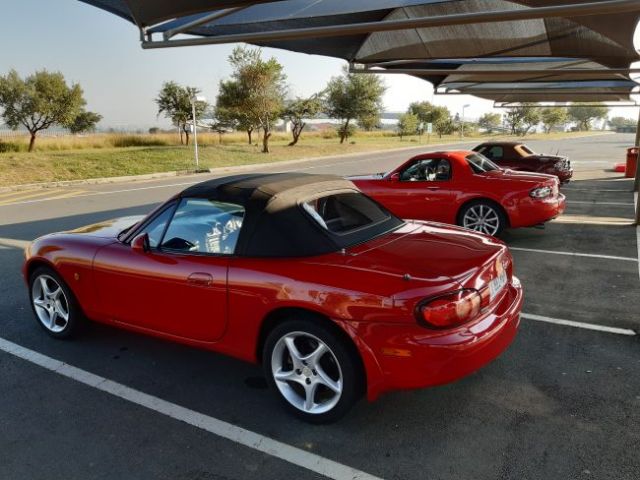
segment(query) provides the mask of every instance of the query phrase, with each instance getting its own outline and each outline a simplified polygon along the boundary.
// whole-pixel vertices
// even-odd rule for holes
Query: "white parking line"
[[[146,190],[184,186],[193,185],[204,180],[198,180],[198,181],[179,183],[171,184],[167,184],[152,186],[118,190],[104,191],[97,191],[79,195],[74,198],[74,199],[93,196],[114,194]],[[46,199],[32,200],[12,203],[4,205],[0,205],[0,208],[10,206],[43,202],[53,200],[55,198],[44,198]]]
[[[612,260],[627,261],[634,262],[638,262],[638,259],[631,257],[614,256],[606,255],[594,254],[559,251],[527,248],[517,247],[509,247],[510,250],[515,251],[519,251],[560,255],[583,257],[596,258]]]
[[[542,322],[590,330],[621,335],[634,336],[638,334],[634,330],[600,325],[574,321],[559,319],[533,314],[521,313],[521,318]]]
[[[335,480],[382,480],[377,477],[306,451],[259,434],[142,392],[62,362],[4,339],[0,337],[0,350],[37,365],[48,370],[96,389],[201,429],[231,441]]]
[[[16,248],[23,249],[27,247],[31,242],[23,240],[14,239],[8,238],[0,238],[0,248]]]
[[[587,201],[567,201],[568,204],[582,204],[595,205],[616,206],[632,206],[635,204],[628,202],[609,202]]]
[[[585,191],[597,193],[598,192],[621,193],[623,193],[628,194],[628,190],[618,189],[602,189],[582,188],[568,187],[564,187],[560,189],[563,191]]]
[[[640,225],[636,225],[636,233],[637,239],[636,237],[638,253],[639,265],[639,277],[640,275]],[[635,206],[634,211],[638,208],[638,197],[639,193],[638,192],[634,192],[634,202]]]

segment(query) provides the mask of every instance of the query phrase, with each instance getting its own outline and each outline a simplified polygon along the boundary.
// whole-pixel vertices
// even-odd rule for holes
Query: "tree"
[[[502,122],[502,116],[498,113],[493,113],[489,112],[484,114],[479,118],[478,122],[478,126],[486,131],[490,134],[492,133],[500,127]]]
[[[548,107],[542,109],[540,113],[542,122],[544,125],[545,131],[548,135],[555,126],[565,124],[567,120],[567,112],[565,108],[561,107]]]
[[[101,122],[102,116],[94,112],[86,111],[82,110],[76,117],[68,126],[69,131],[74,134],[82,133],[87,132],[91,132],[95,131],[97,123]]]
[[[372,131],[380,127],[381,118],[379,112],[378,114],[375,114],[362,117],[357,120],[359,127],[368,132]]]
[[[230,126],[236,130],[244,131],[247,133],[249,146],[253,143],[252,135],[257,126],[254,119],[250,117],[250,112],[245,108],[243,95],[241,91],[241,86],[237,80],[224,80],[220,82],[215,111],[215,118]]]
[[[611,127],[616,130],[626,128],[635,128],[637,123],[636,124],[636,120],[624,117],[613,117],[607,122]]]
[[[21,125],[28,130],[30,134],[29,152],[33,151],[36,138],[38,132],[49,128],[55,124],[65,127],[69,127],[80,113],[86,102],[83,97],[83,92],[78,83],[68,86],[62,74],[58,72],[51,73],[46,70],[39,71],[22,79],[15,70],[11,70],[6,76],[0,78],[0,105],[3,109],[2,117],[7,125],[16,131]]]
[[[540,123],[541,116],[540,109],[536,104],[526,103],[519,106],[511,108],[506,115],[506,122],[510,129],[511,134],[525,136],[534,127]]]
[[[452,118],[449,116],[446,118],[440,118],[437,123],[434,124],[434,127],[440,138],[444,135],[450,135],[454,133],[456,129],[456,124]]]
[[[423,126],[424,129],[428,123],[431,123],[436,132],[449,130],[448,120],[450,119],[450,112],[447,107],[434,105],[427,101],[415,102],[409,105],[408,112],[417,116],[419,121]],[[439,130],[438,128],[438,124],[442,124]],[[418,132],[422,135],[422,129]]]
[[[607,106],[601,103],[589,105],[572,104],[568,109],[568,115],[571,120],[577,123],[580,130],[589,131],[594,120],[606,118],[609,110]]]
[[[284,121],[290,121],[292,125],[292,130],[293,140],[287,145],[292,146],[297,144],[304,128],[306,127],[305,119],[314,118],[322,109],[322,103],[321,99],[318,95],[314,95],[308,98],[298,98],[288,103],[283,114]]]
[[[434,105],[427,101],[421,102],[414,102],[410,104],[408,108],[408,112],[416,116],[419,122],[424,123],[433,123],[432,116],[432,112],[435,108]]]
[[[338,130],[341,144],[345,141],[351,130],[352,122],[366,120],[372,117],[379,117],[383,110],[382,97],[387,88],[380,77],[376,75],[353,74],[345,70],[342,76],[332,78],[325,89],[327,114],[332,118],[340,120],[341,124]]]
[[[416,133],[418,128],[419,122],[418,116],[412,113],[408,112],[403,114],[399,116],[397,128],[401,141],[404,135],[412,135]]]
[[[235,128],[235,123],[223,117],[221,118],[216,118],[209,126],[214,132],[218,133],[219,142],[217,143],[222,144],[222,135],[231,131]]]
[[[158,115],[163,114],[179,129],[181,144],[183,143],[183,133],[186,139],[186,145],[188,145],[191,131],[191,124],[193,124],[192,102],[201,91],[194,87],[184,87],[174,82],[165,82],[155,100],[158,106]],[[206,102],[195,101],[196,118],[201,118],[207,107]]]
[[[272,127],[284,110],[285,98],[287,90],[286,77],[283,72],[283,67],[274,57],[263,61],[260,49],[252,49],[244,47],[236,47],[228,58],[233,70],[231,80],[221,81],[217,103],[217,111],[234,120],[238,127],[246,130],[251,144],[251,132],[256,128],[261,128],[263,135],[263,153],[269,153],[269,140],[272,134]]]

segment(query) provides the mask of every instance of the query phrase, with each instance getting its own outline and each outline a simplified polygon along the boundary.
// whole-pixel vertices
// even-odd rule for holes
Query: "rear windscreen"
[[[483,155],[479,153],[474,153],[466,157],[467,162],[474,172],[474,173],[478,174],[501,169],[496,164]]]
[[[305,201],[301,205],[304,211],[323,229],[330,233],[333,238],[343,248],[367,241],[379,235],[392,230],[405,223],[369,197],[357,191],[338,192]]]

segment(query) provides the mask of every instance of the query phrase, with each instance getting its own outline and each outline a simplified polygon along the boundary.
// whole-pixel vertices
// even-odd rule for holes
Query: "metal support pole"
[[[638,161],[636,167],[635,177],[634,184],[634,191],[639,193],[640,187],[640,161]],[[637,128],[634,146],[639,147],[640,145],[640,109],[637,124]]]
[[[461,127],[461,138],[464,138],[464,125],[465,125],[464,121],[466,105],[462,108]]]
[[[636,167],[634,183],[634,191],[636,199],[635,212],[635,224],[640,227],[640,162],[640,152],[638,158],[636,162]],[[640,109],[638,118],[636,136],[635,141],[635,145],[637,148],[640,144]]]
[[[194,149],[195,154],[196,172],[200,171],[199,170],[199,157],[198,152],[197,129],[196,111],[195,106],[195,99],[191,99],[192,109],[193,126],[194,132],[194,143],[195,151]]]

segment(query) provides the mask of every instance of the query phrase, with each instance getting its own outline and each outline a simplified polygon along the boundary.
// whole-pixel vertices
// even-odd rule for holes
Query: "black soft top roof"
[[[390,231],[402,224],[401,220],[390,214],[386,221],[345,234],[331,233],[317,223],[300,205],[304,201],[339,192],[358,191],[353,183],[340,177],[329,175],[317,175],[291,172],[270,174],[248,174],[217,178],[191,186],[180,193],[178,197],[199,197],[243,206],[245,210],[243,224],[236,248],[236,254],[244,256],[271,257],[294,257],[318,255],[333,252],[370,239]]]
[[[474,148],[479,148],[479,147],[491,145],[502,146],[513,146],[524,145],[524,143],[523,142],[513,141],[486,141],[488,142],[484,142],[476,147]]]

